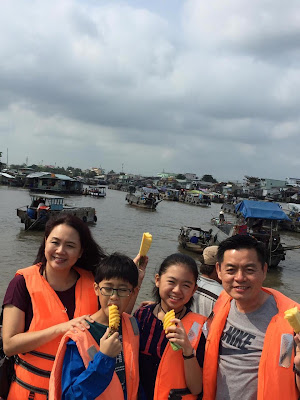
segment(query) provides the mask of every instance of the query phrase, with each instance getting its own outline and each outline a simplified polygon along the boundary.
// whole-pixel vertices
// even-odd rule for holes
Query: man
[[[203,254],[203,262],[200,267],[201,278],[197,282],[198,288],[193,296],[194,300],[193,304],[191,308],[193,312],[198,313],[207,317],[210,315],[213,309],[214,305],[223,289],[220,283],[216,270],[217,254],[218,246],[209,246],[204,249]]]
[[[249,235],[236,235],[225,240],[219,245],[216,268],[224,289],[213,310],[214,315],[207,322],[209,331],[206,347],[203,380],[203,400],[234,400],[238,399],[249,400],[297,400],[299,396],[300,380],[300,335],[295,335],[296,346],[294,346],[294,333],[288,322],[284,318],[284,311],[296,306],[299,310],[300,305],[275,290],[261,287],[267,272],[265,246]]]

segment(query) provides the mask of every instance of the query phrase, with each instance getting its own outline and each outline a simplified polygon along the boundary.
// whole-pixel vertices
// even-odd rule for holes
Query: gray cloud
[[[77,166],[84,168],[100,165],[107,169],[121,170],[122,163],[125,171],[153,175],[163,170],[178,172],[213,173],[217,179],[240,179],[246,174],[280,179],[289,176],[296,176],[299,165],[297,150],[300,138],[298,110],[300,87],[299,62],[299,9],[297,0],[284,4],[280,1],[256,0],[249,2],[237,0],[205,2],[197,0],[177,1],[128,2],[57,0],[43,2],[19,0],[6,1],[0,16],[0,135],[1,151],[9,150],[11,163],[24,163],[27,156],[30,163],[39,163]]]

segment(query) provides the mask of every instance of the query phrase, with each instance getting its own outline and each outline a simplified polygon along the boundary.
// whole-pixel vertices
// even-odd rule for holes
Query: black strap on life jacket
[[[35,393],[43,395],[47,398],[45,399],[48,400],[48,390],[37,387],[36,387],[25,382],[24,382],[17,377],[16,377],[14,381],[18,384],[25,389],[30,391],[29,397],[32,393],[36,394]],[[31,396],[27,399],[31,400]]]
[[[182,400],[183,396],[191,394],[190,390],[188,388],[184,388],[182,389],[171,389],[169,393],[168,400]],[[197,396],[197,400],[201,400],[203,396],[203,393],[201,393]]]
[[[37,367],[25,361],[19,357],[16,357],[15,364],[19,365],[26,370],[36,375],[47,378],[50,378],[51,371],[45,370]]]
[[[56,360],[55,359],[55,356],[54,356],[50,354],[40,352],[36,351],[34,351],[34,350],[27,353],[35,356],[38,357],[52,361]]]

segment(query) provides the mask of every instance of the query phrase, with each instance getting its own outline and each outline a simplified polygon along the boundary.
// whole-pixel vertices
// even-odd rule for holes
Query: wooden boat
[[[201,228],[195,227],[186,226],[182,226],[179,233],[178,240],[181,247],[190,251],[197,253],[202,254],[204,249],[208,246],[212,245],[214,243],[214,239],[212,235],[212,228],[208,231],[202,230]]]
[[[106,186],[102,186],[99,185],[95,186],[89,186],[89,188],[85,188],[83,192],[84,195],[89,195],[95,197],[102,198],[106,197]]]
[[[159,203],[163,200],[159,198],[159,190],[150,188],[144,187],[140,190],[135,192],[135,189],[130,190],[130,192],[126,194],[125,200],[127,201],[129,205],[154,211]]]
[[[278,229],[280,221],[289,220],[287,216],[283,211],[278,203],[273,203],[261,201],[244,200],[235,206],[236,215],[222,221],[218,218],[212,218],[211,223],[214,225],[212,233],[214,236],[215,244],[218,244],[225,239],[236,234],[249,234],[253,236],[258,240],[264,243],[267,253],[267,260],[269,267],[276,267],[279,263],[281,261],[285,259],[285,248],[282,246]]]
[[[167,189],[164,193],[163,195],[162,193],[159,195],[163,197],[163,200],[170,201],[179,201],[179,195],[180,191],[177,189]]]
[[[208,193],[204,192],[200,190],[191,190],[189,191],[188,191],[185,198],[185,202],[194,205],[199,205],[197,206],[207,207],[211,206],[211,198]]]
[[[287,209],[282,210],[287,214],[288,218],[289,217],[290,221],[285,220],[280,222],[280,229],[285,230],[296,232],[300,233],[300,205],[295,203],[288,203],[287,205]]]
[[[25,230],[33,229],[34,230],[43,230],[48,219],[61,213],[68,213],[77,216],[87,223],[96,222],[97,218],[95,211],[95,208],[89,207],[80,207],[64,205],[64,197],[44,194],[30,194],[31,200],[31,204],[28,206],[24,206],[17,209],[17,215],[25,225]],[[39,207],[39,203],[43,203],[43,207]]]

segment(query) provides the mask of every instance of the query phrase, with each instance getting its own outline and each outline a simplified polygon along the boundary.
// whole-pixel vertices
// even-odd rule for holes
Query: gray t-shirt
[[[220,342],[219,353],[219,362],[217,378],[217,385],[216,400],[257,400],[258,368],[263,347],[266,330],[272,318],[278,311],[274,297],[271,294],[269,297],[259,309],[251,313],[242,313],[238,311],[235,300],[231,300],[231,306]]]

